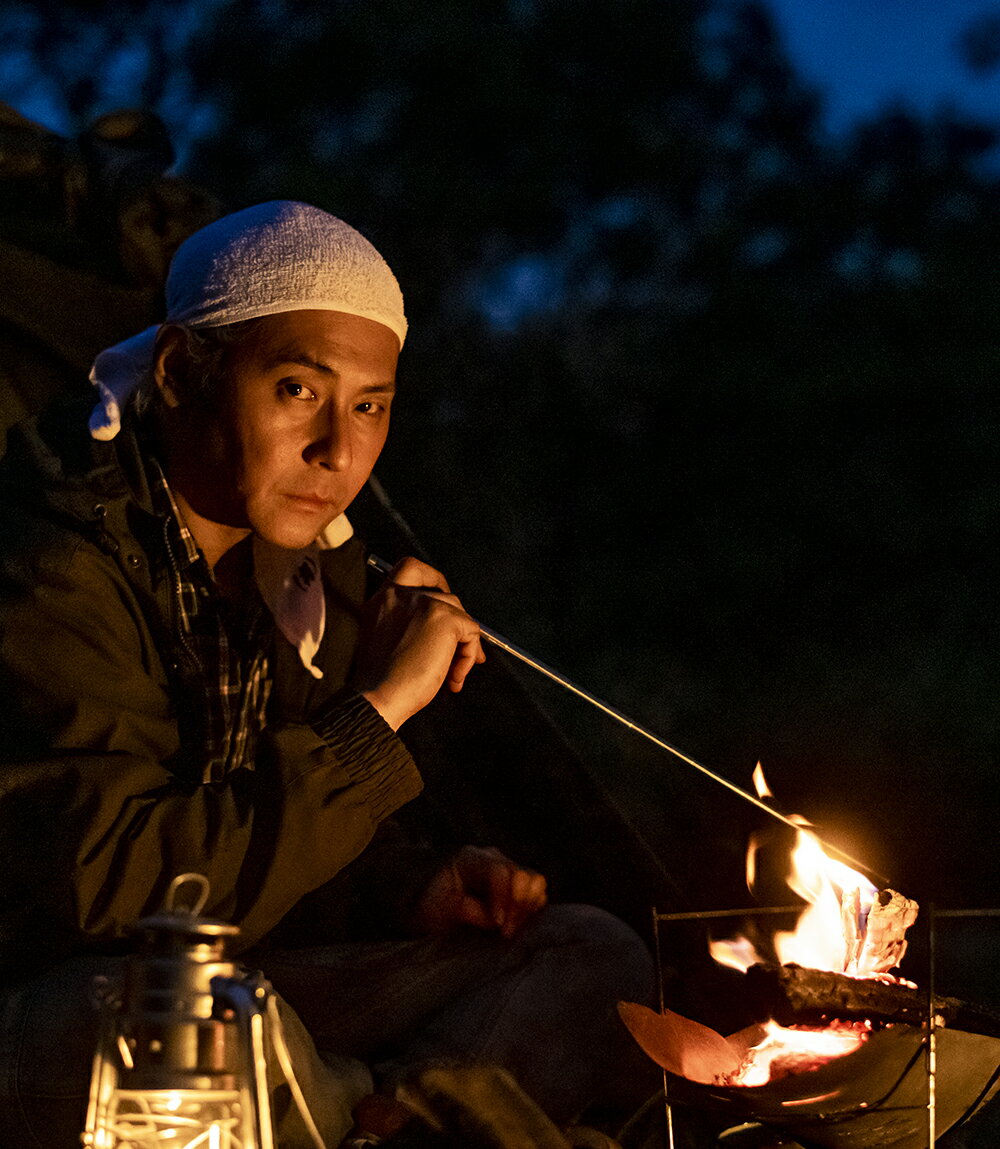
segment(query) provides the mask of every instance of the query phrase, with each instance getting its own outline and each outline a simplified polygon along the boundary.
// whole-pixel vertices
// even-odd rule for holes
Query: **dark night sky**
[[[899,102],[927,115],[948,107],[989,122],[1000,122],[1000,68],[983,74],[974,74],[962,60],[957,43],[960,32],[979,16],[1000,14],[1000,5],[986,0],[766,0],[776,19],[785,46],[803,79],[822,95],[825,125],[835,137],[858,121]],[[0,97],[13,103],[22,112],[59,131],[70,131],[61,99],[51,79],[39,72],[17,47],[18,5],[12,5],[0,20]],[[141,55],[127,50],[114,60],[102,59],[101,81],[108,104],[120,106],[135,101],[134,89],[141,72]],[[180,42],[197,27],[200,13],[210,12],[214,5],[201,0],[189,7],[187,20],[173,19],[172,35]],[[175,93],[178,110],[177,123],[172,126],[176,143],[179,129],[199,130],[199,111],[187,104],[181,85]],[[89,33],[80,38],[79,54],[99,53],[101,36]]]
[[[950,106],[991,123],[1000,122],[1000,70],[976,75],[962,60],[957,43],[960,32],[979,16],[1000,13],[1000,5],[978,0],[766,0],[776,19],[786,48],[805,80],[823,94],[826,125],[835,135],[859,119],[870,117],[899,101],[925,114]]]

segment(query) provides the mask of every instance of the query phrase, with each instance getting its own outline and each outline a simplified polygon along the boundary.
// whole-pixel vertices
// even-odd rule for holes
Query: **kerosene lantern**
[[[102,1030],[94,1058],[86,1126],[81,1140],[88,1149],[266,1149],[273,1149],[273,1132],[265,1070],[269,988],[262,980],[242,975],[224,955],[226,942],[239,932],[237,926],[199,916],[208,898],[208,882],[201,874],[182,874],[171,882],[162,912],[139,921],[140,946],[127,961],[121,985],[104,984],[96,990],[102,1012]],[[185,906],[182,891],[194,892],[194,900]]]

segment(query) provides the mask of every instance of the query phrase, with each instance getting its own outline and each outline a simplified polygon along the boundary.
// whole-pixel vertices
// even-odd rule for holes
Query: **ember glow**
[[[812,1070],[831,1060],[853,1052],[862,1046],[870,1031],[870,1023],[836,1023],[822,1029],[785,1028],[770,1020],[765,1026],[767,1037],[749,1051],[747,1059],[732,1084],[747,1087],[762,1085],[787,1075]]]

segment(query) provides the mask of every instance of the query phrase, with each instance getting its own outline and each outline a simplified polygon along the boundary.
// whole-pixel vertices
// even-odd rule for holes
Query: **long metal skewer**
[[[477,623],[481,638],[506,652],[585,701],[630,730],[640,735],[754,806],[796,831],[802,829],[802,822],[785,815],[749,792],[685,754],[631,719],[620,711],[607,704],[481,623]],[[820,843],[849,865],[867,872],[884,884],[888,884],[888,879],[834,845],[816,836]],[[391,573],[393,565],[374,555],[368,555],[368,565],[383,575]]]

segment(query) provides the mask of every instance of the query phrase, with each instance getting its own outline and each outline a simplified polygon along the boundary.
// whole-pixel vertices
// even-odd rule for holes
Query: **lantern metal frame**
[[[269,1025],[277,1016],[272,990],[260,975],[245,974],[223,956],[226,942],[238,933],[236,926],[200,916],[208,897],[208,881],[200,874],[181,874],[170,883],[163,913],[139,921],[140,949],[128,958],[120,985],[103,980],[94,987],[102,1022],[93,1061],[85,1129],[80,1140],[87,1149],[268,1149],[275,1149],[267,1077],[268,1040],[277,1045]],[[201,890],[192,905],[183,905],[179,891],[190,884]]]

